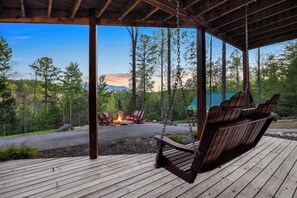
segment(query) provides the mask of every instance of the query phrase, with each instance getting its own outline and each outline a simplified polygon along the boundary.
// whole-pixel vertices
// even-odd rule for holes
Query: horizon
[[[0,35],[6,39],[13,52],[11,61],[12,71],[9,77],[13,79],[29,79],[31,70],[28,66],[41,57],[48,57],[53,59],[53,64],[64,72],[66,66],[71,62],[77,62],[82,73],[84,82],[88,81],[88,26],[78,25],[71,25],[17,24],[5,23],[7,24],[0,24]],[[103,26],[98,26],[98,76],[105,75],[105,79],[108,85],[121,86],[129,87],[131,57],[130,56],[131,45],[130,36],[125,27]],[[261,56],[271,53],[279,53],[284,43],[279,43],[261,48]],[[222,42],[213,36],[213,62],[221,57],[221,50]],[[250,50],[250,65],[254,66],[256,63],[257,50]],[[152,28],[140,27],[140,34],[145,34],[152,35],[153,31],[160,28]],[[155,80],[154,91],[160,90],[160,80],[156,72],[154,79]],[[235,48],[227,44],[227,60]],[[185,62],[182,56],[182,66],[185,67]],[[211,36],[207,33],[207,42]],[[195,31],[195,29],[186,29],[190,31]]]

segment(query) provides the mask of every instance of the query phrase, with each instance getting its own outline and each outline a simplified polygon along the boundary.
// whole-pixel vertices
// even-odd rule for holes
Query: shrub
[[[182,135],[178,134],[170,134],[172,135],[168,135],[168,139],[169,138],[174,141],[179,143],[184,144],[184,141]]]
[[[41,156],[41,155],[38,151],[37,153],[37,148],[24,144],[17,146],[13,144],[11,144],[6,147],[7,148],[1,149],[0,150],[0,161],[10,160],[21,159],[27,159],[40,158]]]

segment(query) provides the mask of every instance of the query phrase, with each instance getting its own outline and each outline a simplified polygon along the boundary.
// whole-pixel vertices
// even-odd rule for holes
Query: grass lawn
[[[50,130],[42,131],[32,132],[21,134],[17,134],[5,136],[0,136],[0,138],[7,138],[16,137],[25,136],[36,135],[40,134],[53,133],[57,132],[57,131],[56,129],[52,129]]]
[[[281,129],[279,128],[288,129],[297,129],[297,120],[293,120],[291,121],[282,121],[272,122],[272,123],[269,128],[274,128],[279,129],[277,128]]]

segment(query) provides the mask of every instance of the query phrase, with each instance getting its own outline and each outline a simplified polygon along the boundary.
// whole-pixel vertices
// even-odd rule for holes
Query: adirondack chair
[[[198,173],[208,171],[218,167],[223,164],[235,158],[249,150],[255,147],[275,117],[276,114],[272,113],[272,108],[276,105],[279,98],[279,94],[275,95],[269,100],[253,109],[249,109],[249,114],[242,114],[244,102],[244,92],[238,92],[228,100],[223,102],[218,106],[213,107],[209,110],[202,134],[201,141],[189,146],[177,143],[166,137],[161,140],[160,136],[153,137],[158,141],[159,149],[156,159],[156,168],[162,167],[189,183],[193,183]],[[173,149],[167,151],[163,151],[165,146]]]
[[[195,125],[194,122],[195,122],[197,118],[196,115],[195,115],[193,110],[187,110],[187,122],[193,124],[193,127]]]
[[[135,116],[133,121],[135,122],[133,123],[139,124],[143,123],[144,116],[145,112],[143,111],[138,111],[138,112],[137,116]]]
[[[132,116],[129,116],[131,115],[126,116],[126,120],[129,120],[134,121],[134,118],[137,117],[139,111],[137,110],[135,111],[134,112]]]
[[[97,113],[99,124],[100,126],[104,126],[103,125],[107,126],[114,121],[113,120],[113,119],[110,115],[109,117],[109,113],[105,112],[102,114],[98,112]]]

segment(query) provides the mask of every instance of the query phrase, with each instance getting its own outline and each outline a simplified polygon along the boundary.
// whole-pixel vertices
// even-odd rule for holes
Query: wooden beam
[[[268,1],[263,1],[266,2],[265,4],[259,2],[264,2],[260,1],[256,4],[251,4],[248,8],[248,16],[249,24],[253,23],[283,12],[291,9],[297,6],[297,2],[294,2],[288,3],[288,0],[287,1],[281,0],[272,0]],[[215,21],[215,23],[211,23],[210,26],[212,27],[216,27],[217,30],[221,33],[225,33],[229,31],[234,30],[241,27],[245,25],[245,13],[244,9],[241,10],[235,13],[233,13],[221,19]],[[259,7],[256,5],[260,5]]]
[[[264,39],[265,38],[275,35],[284,34],[289,31],[296,30],[297,30],[297,19],[294,23],[281,27],[276,26],[275,28],[269,30],[269,29],[262,32],[258,31],[260,32],[258,34],[254,34],[250,36],[250,32],[249,35],[249,42],[251,42]],[[245,41],[245,39],[243,38],[237,41],[240,43],[246,42]]]
[[[90,159],[97,159],[98,157],[98,128],[97,101],[98,103],[97,96],[97,42],[97,28],[96,21],[95,10],[90,10],[89,23],[89,149]]]
[[[227,2],[229,0],[208,0],[210,1],[205,1],[201,2],[201,5],[200,3],[196,10],[196,16],[200,16],[205,13],[208,12],[213,9]]]
[[[120,14],[119,20],[123,20],[131,11],[132,10],[139,4],[141,0],[130,0],[129,3],[125,4],[125,6],[121,9]]]
[[[170,15],[163,20],[164,22],[167,21],[173,17],[174,17],[174,15]]]
[[[20,0],[21,10],[22,15],[20,16],[25,17],[26,17],[26,13],[25,9],[24,0]]]
[[[159,8],[155,7],[156,8],[148,9],[144,14],[142,20],[143,21],[147,19],[156,12],[157,12]]]
[[[271,37],[255,42],[249,44],[249,49],[252,49],[269,45],[274,44],[291,40],[297,38],[297,33],[295,30],[295,32],[284,34],[286,35],[272,36]]]
[[[197,95],[198,99],[197,100],[197,104],[198,120],[197,119],[198,127],[198,138],[200,141],[202,134],[204,125],[206,117],[206,44],[205,33],[205,29],[203,26],[199,28],[197,28],[197,79]]]
[[[229,1],[224,5],[216,9],[215,11],[206,13],[204,15],[205,21],[208,23],[215,20],[219,18],[223,18],[223,16],[224,16],[239,9],[239,8],[244,7],[248,2],[248,4],[253,2],[256,0],[237,0],[235,1]]]
[[[102,17],[101,16],[107,8],[111,2],[113,0],[102,0],[101,2],[100,0],[99,6],[96,11],[96,17],[98,18]]]
[[[75,1],[72,8],[71,16],[69,17],[74,18],[75,18],[75,16],[82,2],[82,0],[75,0]]]
[[[183,5],[183,9],[187,9],[200,1],[202,0],[184,0]]]
[[[53,0],[48,0],[48,12],[47,17],[50,18],[51,16],[52,8]]]
[[[257,32],[262,32],[271,29],[275,27],[280,27],[291,24],[295,23],[296,20],[297,22],[297,8],[293,8],[295,9],[292,9],[270,17],[248,25],[249,33],[251,35],[259,33]],[[225,34],[227,38],[228,37],[232,37],[232,39],[236,41],[238,40],[245,35],[245,27],[241,27],[237,29],[229,32]]]
[[[2,4],[0,0],[0,11],[2,11],[3,7],[2,9]]]

